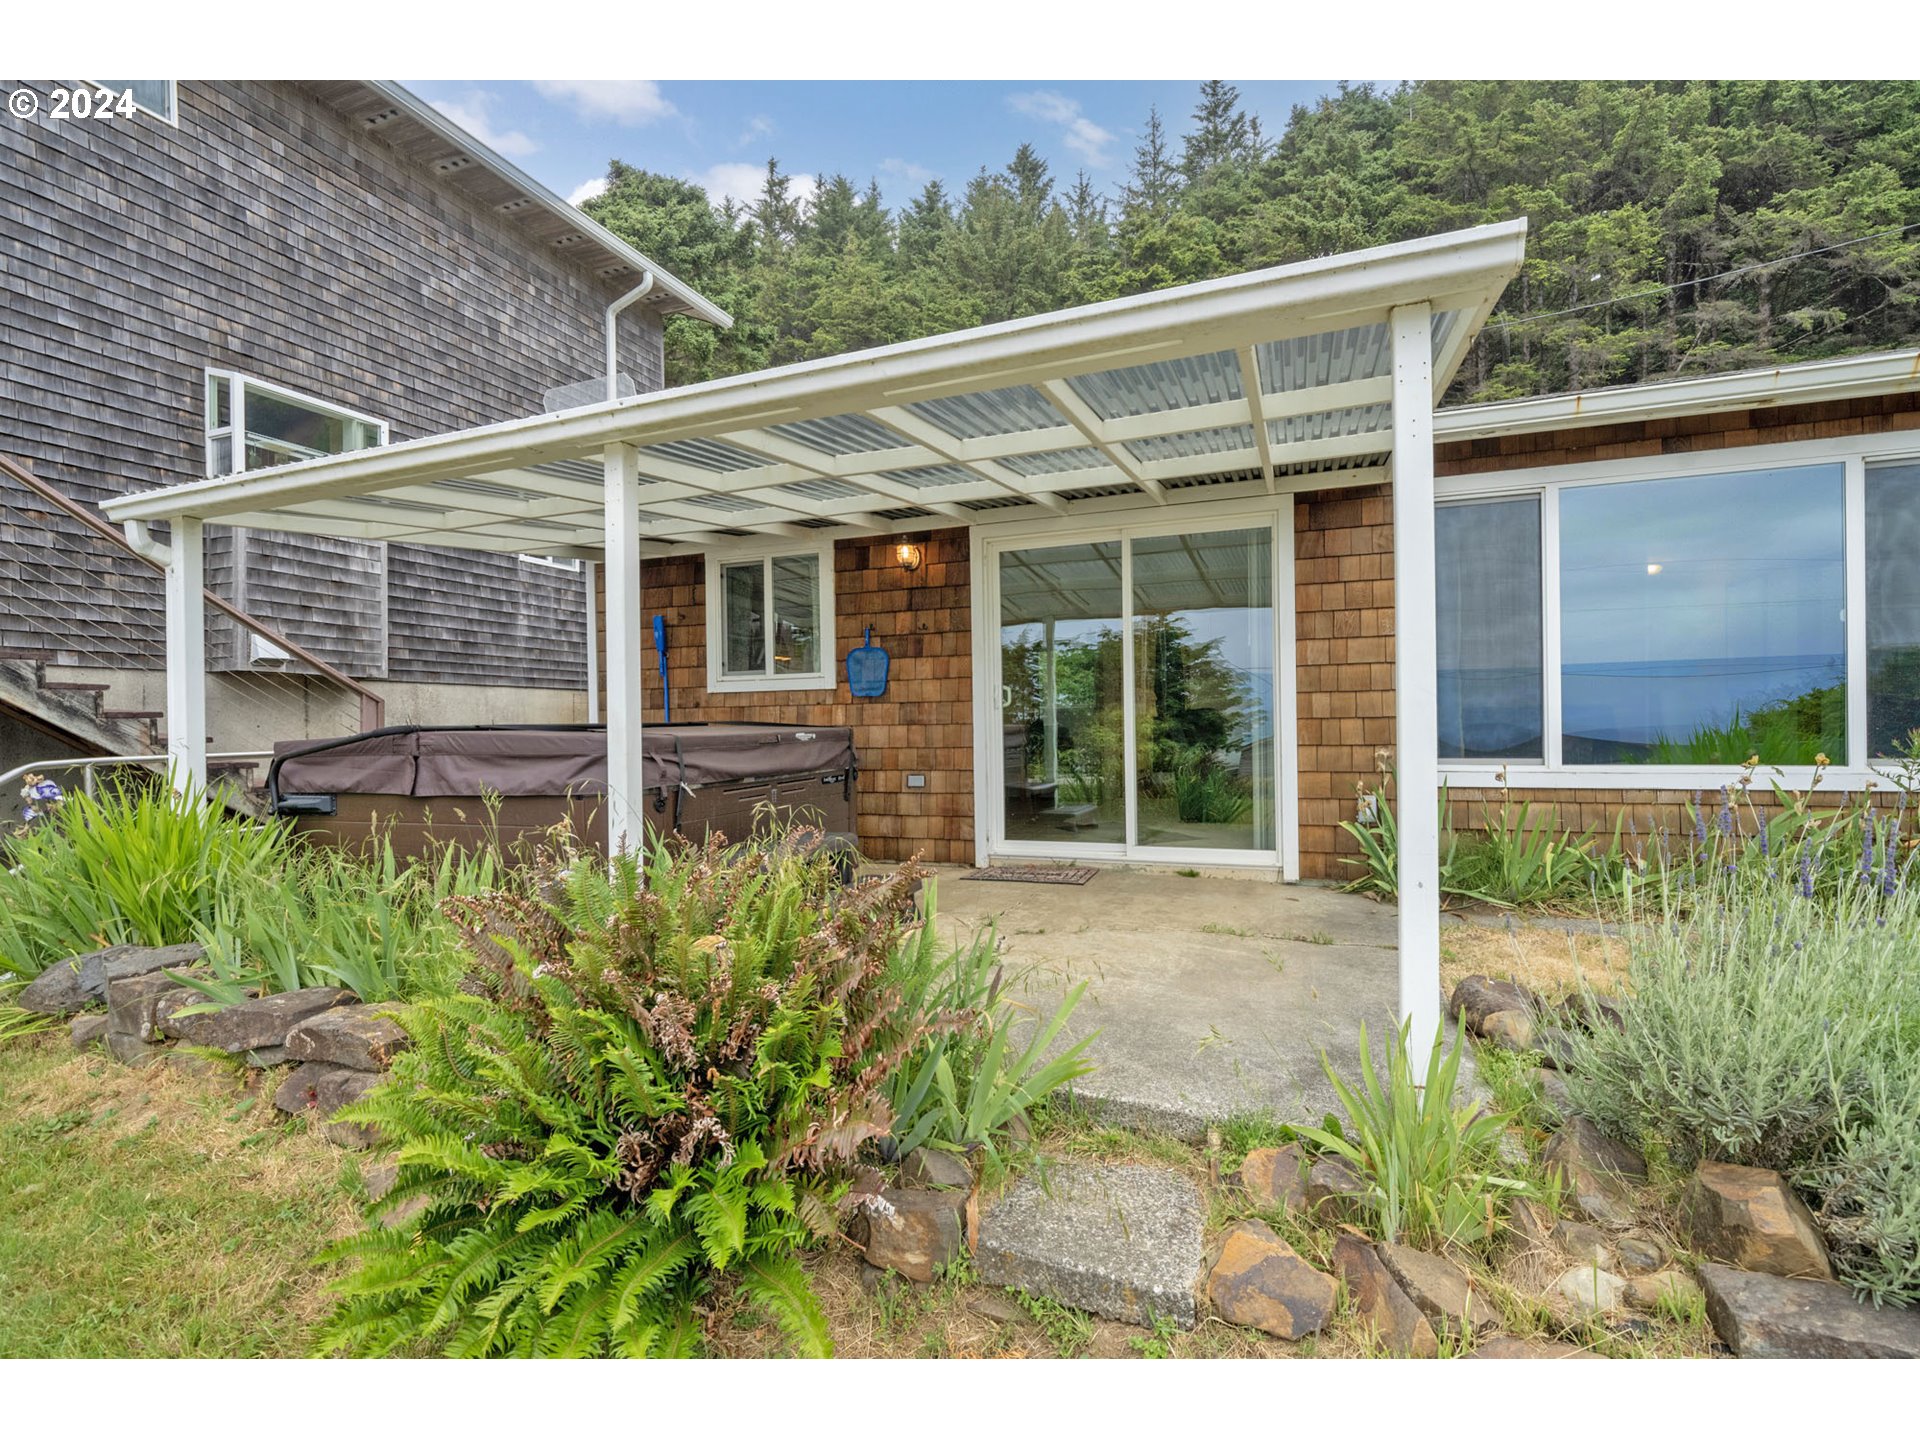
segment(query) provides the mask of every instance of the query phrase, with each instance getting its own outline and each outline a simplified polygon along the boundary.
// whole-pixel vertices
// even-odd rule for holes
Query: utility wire
[[[1903,235],[1920,228],[1920,221],[1904,226],[1867,234],[1819,248],[1797,252],[1768,261],[1758,262],[1716,274],[1682,281],[1629,295],[1613,297],[1551,312],[1539,312],[1487,324],[1482,330],[1503,330],[1532,320],[1563,317],[1598,308],[1652,298],[1678,290],[1759,271],[1800,259],[1820,255],[1877,239]]]

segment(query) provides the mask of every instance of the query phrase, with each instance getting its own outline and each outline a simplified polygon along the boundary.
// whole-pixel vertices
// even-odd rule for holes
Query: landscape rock
[[[967,1253],[969,1233],[974,1226],[975,1200],[970,1190],[889,1189],[880,1192],[886,1208],[868,1213],[866,1253],[870,1265],[895,1271],[918,1284],[932,1284],[936,1270]]]
[[[1565,1270],[1548,1288],[1547,1293],[1568,1303],[1577,1315],[1588,1316],[1612,1313],[1620,1308],[1627,1295],[1627,1282],[1621,1277],[1595,1264],[1585,1264]]]
[[[1534,1049],[1535,1026],[1531,1013],[1518,1009],[1497,1011],[1490,1015],[1482,1022],[1481,1033],[1484,1038],[1503,1049],[1518,1053]]]
[[[1651,1312],[1667,1308],[1683,1314],[1691,1298],[1700,1294],[1699,1285],[1682,1271],[1666,1270],[1650,1274],[1633,1275],[1627,1278],[1627,1299],[1629,1304],[1638,1309]]]
[[[1334,1279],[1314,1269],[1262,1221],[1250,1220],[1237,1223],[1226,1235],[1208,1281],[1208,1296],[1215,1313],[1230,1323],[1254,1327],[1283,1339],[1296,1340],[1323,1328],[1331,1316],[1338,1289]]]
[[[78,1051],[84,1051],[102,1040],[107,1029],[107,1016],[99,1013],[77,1015],[70,1024],[70,1037],[73,1048]]]
[[[1553,1025],[1536,1028],[1533,1047],[1541,1052],[1547,1066],[1563,1072],[1569,1072],[1574,1069],[1574,1043],[1572,1037],[1565,1029]]]
[[[108,1029],[102,1034],[102,1041],[109,1055],[121,1064],[137,1068],[157,1063],[165,1054],[167,1046],[146,1043],[135,1036],[127,1035]]]
[[[1630,1274],[1644,1274],[1659,1270],[1667,1261],[1667,1250],[1659,1241],[1644,1235],[1627,1234],[1615,1237],[1613,1243],[1621,1269]]]
[[[1158,1318],[1189,1329],[1197,1322],[1196,1290],[1203,1271],[1203,1208],[1199,1191],[1187,1177],[1139,1164],[1055,1162],[1043,1174],[1031,1172],[981,1210],[976,1265],[987,1284],[1014,1287],[1129,1324],[1150,1325]]]
[[[108,1028],[121,1034],[132,1036],[149,1043],[156,1039],[156,1008],[162,1000],[170,999],[180,1006],[206,1002],[205,996],[180,983],[163,970],[111,980],[106,990]]]
[[[1554,1225],[1552,1234],[1555,1245],[1568,1257],[1587,1265],[1605,1266],[1611,1263],[1613,1256],[1607,1235],[1592,1225],[1574,1220],[1563,1220]]]
[[[1382,1242],[1376,1246],[1376,1253],[1407,1296],[1436,1328],[1466,1336],[1490,1328],[1499,1318],[1493,1304],[1472,1287],[1467,1273],[1457,1264],[1442,1257],[1401,1244]]]
[[[1250,1150],[1240,1168],[1239,1177],[1241,1186],[1256,1205],[1269,1209],[1302,1210],[1308,1205],[1306,1187],[1302,1174],[1303,1155],[1298,1145],[1290,1144],[1281,1147]]]
[[[205,948],[196,943],[164,947],[114,946],[50,965],[15,997],[15,1004],[32,1012],[59,1015],[71,1014],[104,997],[108,982],[167,968],[185,968],[201,961]]]
[[[1644,1160],[1628,1146],[1605,1135],[1582,1116],[1571,1116],[1549,1141],[1542,1153],[1543,1164],[1558,1173],[1570,1206],[1587,1219],[1603,1224],[1622,1225],[1632,1222],[1633,1196],[1630,1181],[1644,1182],[1647,1174]]]
[[[389,1015],[371,1007],[349,1005],[325,1010],[292,1026],[285,1034],[284,1043],[288,1057],[301,1061],[319,1061],[367,1071],[385,1071],[395,1056],[410,1047],[411,1042],[404,1029]]]
[[[276,1089],[273,1102],[280,1111],[296,1115],[307,1114],[324,1121],[342,1107],[360,1099],[384,1078],[372,1073],[319,1062],[305,1062],[293,1071]],[[345,1148],[364,1149],[378,1143],[378,1133],[370,1126],[339,1122],[326,1125],[323,1133],[328,1140]]]
[[[1430,1323],[1389,1272],[1365,1237],[1348,1230],[1336,1237],[1332,1255],[1333,1266],[1353,1299],[1358,1317],[1386,1353],[1395,1357],[1434,1358],[1438,1353],[1437,1337]]]
[[[1557,1007],[1557,1011],[1570,1025],[1589,1030],[1595,1029],[1604,1024],[1623,1031],[1625,1027],[1624,1015],[1618,1005],[1601,997],[1577,994],[1570,996]]]
[[[252,1069],[266,1069],[296,1062],[285,1046],[264,1046],[243,1052],[246,1063]]]
[[[1832,1265],[1806,1205],[1796,1196],[1781,1175],[1769,1170],[1704,1160],[1690,1180],[1681,1201],[1681,1223],[1689,1239],[1703,1254],[1746,1270],[1778,1275],[1832,1280]]]
[[[1370,1188],[1365,1177],[1345,1160],[1335,1155],[1321,1155],[1314,1158],[1305,1178],[1304,1193],[1307,1205],[1325,1217],[1347,1220],[1358,1219],[1365,1210],[1364,1198]]]
[[[1920,1358],[1920,1309],[1877,1308],[1857,1300],[1845,1286],[1831,1282],[1743,1271],[1707,1261],[1697,1268],[1713,1329],[1737,1356],[1753,1358]]]
[[[189,1006],[163,1002],[156,1007],[155,1024],[169,1036],[195,1044],[232,1053],[284,1044],[291,1029],[323,1011],[359,1003],[351,991],[335,987],[311,987],[239,1002],[213,1012],[185,1016],[177,1012]],[[193,1004],[205,999],[195,995]]]
[[[1486,1022],[1493,1014],[1516,1011],[1531,1014],[1538,1009],[1536,997],[1527,987],[1510,980],[1494,980],[1482,975],[1472,975],[1462,979],[1456,986],[1446,1009],[1449,1016],[1463,1021],[1474,1033],[1484,1035]]]
[[[1514,1197],[1508,1204],[1506,1214],[1508,1231],[1514,1243],[1529,1251],[1545,1251],[1552,1248],[1553,1221],[1548,1211],[1538,1202],[1522,1197]]]
[[[877,1294],[888,1282],[889,1271],[872,1263],[860,1262],[857,1272],[858,1282],[863,1292],[869,1295]]]
[[[1590,1352],[1562,1342],[1535,1340],[1524,1340],[1509,1336],[1494,1336],[1477,1344],[1466,1358],[1475,1359],[1556,1359],[1597,1358]]]
[[[901,1164],[900,1176],[903,1186],[927,1189],[971,1190],[974,1182],[973,1173],[965,1161],[955,1154],[928,1146],[921,1146],[910,1153]]]
[[[1552,1114],[1559,1117],[1569,1117],[1574,1113],[1570,1096],[1565,1078],[1560,1071],[1542,1067],[1535,1072],[1543,1106]]]
[[[1010,1300],[1003,1295],[990,1291],[976,1291],[967,1294],[966,1307],[969,1312],[981,1318],[997,1324],[1015,1324],[1022,1319],[1024,1313]]]

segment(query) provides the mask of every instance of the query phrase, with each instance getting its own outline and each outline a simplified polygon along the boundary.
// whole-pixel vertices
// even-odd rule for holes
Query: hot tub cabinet
[[[402,857],[419,857],[442,845],[525,847],[565,820],[575,836],[604,851],[606,844],[607,735],[603,726],[408,727],[334,739],[277,743],[267,779],[271,809],[312,842],[356,849],[384,834]],[[740,840],[769,823],[811,825],[846,846],[853,843],[858,762],[850,727],[740,723],[658,725],[645,730],[642,807],[650,833],[669,829],[696,840],[716,831]]]

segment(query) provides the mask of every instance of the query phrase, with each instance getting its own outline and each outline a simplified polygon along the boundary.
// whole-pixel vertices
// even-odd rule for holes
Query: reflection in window
[[[1444,759],[1543,759],[1542,610],[1539,499],[1441,505],[1436,512],[1439,752]]]
[[[765,674],[764,645],[764,562],[723,566],[722,574],[725,640],[723,674],[730,676]]]
[[[1920,462],[1868,467],[1866,474],[1866,580],[1868,757],[1892,758],[1920,726]]]
[[[1754,754],[1767,764],[1810,764],[1819,753],[1840,764],[1845,758],[1844,483],[1841,465],[1563,488],[1559,498],[1563,761],[1570,763],[1739,764]]]
[[[717,593],[718,627],[710,632],[719,661],[718,680],[746,682],[733,688],[795,688],[790,682],[816,680],[823,684],[804,688],[825,688],[831,661],[831,607],[824,600],[831,590],[823,573],[825,551],[814,549],[720,563],[714,582]]]
[[[819,653],[819,556],[813,554],[774,557],[771,562],[774,623],[773,667],[776,674],[813,674],[821,672]]]

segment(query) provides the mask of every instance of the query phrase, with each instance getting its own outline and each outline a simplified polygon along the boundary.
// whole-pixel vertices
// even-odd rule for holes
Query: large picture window
[[[1920,726],[1920,462],[1868,466],[1866,470],[1865,503],[1868,758],[1895,758]]]
[[[709,557],[707,570],[709,690],[781,690],[834,688],[832,550],[828,544],[808,549]]]
[[[1543,759],[1542,613],[1540,503],[1536,496],[1439,506],[1436,516],[1439,753],[1442,759]]]
[[[208,370],[206,403],[207,469],[210,476],[262,469],[327,455],[335,455],[385,444],[388,430],[382,421],[235,372]]]
[[[1846,760],[1845,469],[1835,465],[1568,487],[1559,496],[1561,752],[1565,764],[1737,765],[1754,755],[1768,765],[1809,765],[1822,753],[1838,765]]]

